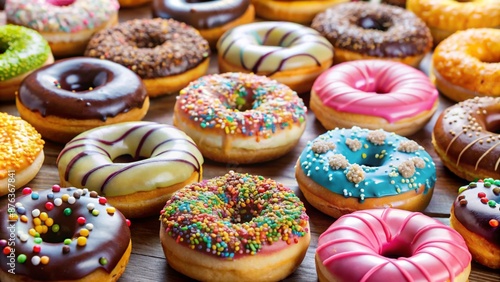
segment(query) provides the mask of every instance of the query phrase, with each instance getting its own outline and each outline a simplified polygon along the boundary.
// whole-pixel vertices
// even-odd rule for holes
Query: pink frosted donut
[[[319,281],[361,281],[365,282],[382,281],[467,281],[471,269],[471,257],[464,240],[455,230],[435,220],[420,213],[394,209],[373,209],[360,211],[342,216],[329,227],[319,238],[316,253],[316,266],[318,273]]]
[[[344,128],[350,128],[354,126],[358,126],[370,129],[382,129],[406,136],[410,135],[421,129],[433,115],[438,105],[438,92],[427,76],[421,71],[401,63],[378,60],[360,60],[347,62],[336,65],[323,73],[315,80],[311,92],[310,108],[325,128],[329,130],[337,127]]]

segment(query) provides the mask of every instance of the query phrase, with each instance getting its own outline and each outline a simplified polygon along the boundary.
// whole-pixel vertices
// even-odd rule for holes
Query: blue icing
[[[361,202],[366,198],[390,196],[414,190],[424,185],[424,194],[428,193],[433,188],[436,181],[436,169],[431,157],[420,145],[415,152],[406,152],[397,149],[402,141],[416,143],[402,136],[380,130],[386,137],[382,145],[376,145],[367,139],[368,134],[373,131],[356,127],[350,129],[335,129],[327,132],[310,141],[299,157],[301,168],[308,177],[318,184],[335,193],[350,197],[357,197]],[[358,164],[364,173],[364,179],[357,183],[350,181],[347,175],[354,164]],[[329,163],[329,158],[337,154],[344,155],[349,163],[345,168],[334,169]],[[335,148],[331,148],[324,152],[316,153],[311,150],[314,143],[320,140],[334,144]],[[405,177],[400,173],[398,167],[405,162],[413,162],[415,169],[413,175]],[[347,139],[356,139],[360,141],[361,145],[359,149],[354,152],[346,143]],[[415,161],[423,165],[423,169],[418,166]]]

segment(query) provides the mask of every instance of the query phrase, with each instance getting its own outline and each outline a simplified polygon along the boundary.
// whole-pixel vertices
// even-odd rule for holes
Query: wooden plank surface
[[[306,142],[325,132],[325,130],[315,118],[313,113],[309,111],[306,131],[295,149],[285,156],[274,161],[261,164],[249,165],[228,165],[205,160],[204,169],[204,178],[206,179],[222,175],[230,170],[258,174],[275,179],[293,189],[305,203],[310,220],[312,235],[312,240],[305,259],[295,273],[284,281],[313,281],[317,280],[314,261],[314,254],[317,244],[317,237],[335,220],[318,211],[308,204],[303,197],[298,188],[294,175],[294,165]],[[190,279],[173,270],[166,261],[162,251],[158,235],[160,225],[157,217],[134,219],[131,226],[133,249],[129,264],[120,281],[189,281]],[[432,201],[424,213],[448,224],[449,211],[452,203],[456,196],[458,187],[468,182],[458,178],[446,169],[434,152],[431,142],[431,132],[438,114],[436,114],[428,124],[420,131],[410,137],[426,148],[433,158],[437,169],[437,181]],[[43,167],[35,179],[27,185],[36,188],[49,188],[53,184],[59,183],[59,178],[55,161],[63,145],[50,142],[46,142],[45,151],[46,157]],[[175,95],[152,99],[150,109],[145,119],[168,124],[172,124],[173,107],[175,103]],[[489,269],[474,263],[470,281],[500,281],[500,272]],[[148,6],[139,8],[119,11],[121,21],[133,18],[143,18],[152,17]],[[0,111],[7,112],[14,115],[18,115],[15,105],[11,103],[0,103]],[[453,103],[441,96],[438,113]],[[209,73],[216,73],[218,68],[213,56]],[[430,59],[428,55],[420,67],[423,71],[427,70]],[[308,96],[304,95],[304,99],[308,104]],[[0,23],[3,16],[0,12]]]

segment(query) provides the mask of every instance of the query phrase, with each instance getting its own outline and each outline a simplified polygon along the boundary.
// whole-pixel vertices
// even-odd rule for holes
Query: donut
[[[168,264],[173,268],[183,274],[200,281],[279,281],[290,275],[302,262],[310,242],[309,220],[303,204],[293,191],[282,184],[263,176],[246,174],[230,171],[224,175],[187,186],[176,192],[161,211],[160,239]]]
[[[22,118],[32,124],[41,134],[45,139],[65,143],[80,133],[98,126],[128,121],[141,120],[149,108],[149,99],[141,79],[131,71],[120,65],[109,61],[82,57],[59,60],[51,65],[39,69],[32,73],[23,80],[16,99],[16,106]]]
[[[105,197],[99,197],[96,192],[90,192],[86,189],[62,188],[58,185],[53,185],[52,189],[34,190],[30,188],[24,188],[22,196],[15,198],[15,204],[1,199],[0,217],[2,224],[0,231],[0,248],[2,252],[0,256],[0,279],[4,282],[57,281],[116,281],[124,272],[131,253],[131,236],[129,228],[130,222],[115,208],[109,205]]]
[[[110,203],[121,211],[126,217],[135,218],[158,214],[172,193],[188,184],[201,180],[203,157],[192,140],[181,131],[173,126],[151,122],[128,122],[100,127],[82,133],[69,142],[60,153],[56,161],[59,173],[61,185],[81,188],[85,187],[107,197]],[[115,162],[122,157],[125,162]]]
[[[335,50],[335,63],[363,59],[382,59],[396,61],[417,67],[423,58],[432,49],[432,36],[424,22],[412,13],[404,9],[394,6],[364,2],[350,2],[336,5],[317,15],[310,26],[317,30],[331,42]]]
[[[114,25],[118,23],[118,13],[119,5],[117,0],[8,0],[5,7],[6,18],[8,23],[24,26],[38,31],[48,42],[55,57],[66,57],[78,55],[82,55],[92,34],[98,31]]]
[[[341,282],[366,281],[467,281],[471,270],[471,256],[463,239],[456,231],[440,222],[421,213],[388,208],[386,209],[375,209],[359,211],[343,216],[337,220],[319,237],[315,257],[316,267],[320,281],[337,281]]]
[[[275,159],[287,153],[295,147],[304,131],[306,124],[306,109],[301,98],[288,87],[266,77],[251,74],[235,73],[225,73],[208,75],[190,83],[188,87],[181,90],[174,107],[173,124],[190,136],[198,146],[204,157],[220,162],[245,164],[261,162]]]
[[[8,198],[15,198],[15,190],[20,188],[29,182],[36,176],[44,162],[44,142],[41,138],[41,136],[30,124],[18,117],[12,116],[6,113],[0,112],[0,196],[9,194]]]
[[[255,7],[257,16],[264,19],[278,21],[294,22],[302,24],[309,24],[313,19],[316,14],[323,11],[329,7],[337,4],[349,1],[350,0],[294,0],[290,1],[272,0],[252,0],[252,2]]]
[[[406,4],[407,0],[381,0],[380,3],[392,5],[397,6],[402,8],[406,8]]]
[[[380,130],[371,130],[354,127],[350,129],[333,129],[308,142],[298,159],[296,166],[295,175],[300,189],[309,203],[322,212],[335,218],[359,210],[390,207],[412,211],[423,211],[429,203],[432,196],[436,179],[436,167],[431,157],[424,148],[414,141],[398,135]]]
[[[152,0],[118,0],[121,9],[122,8],[132,8],[145,5],[151,3]]]
[[[85,56],[110,60],[129,68],[141,77],[146,87],[149,97],[155,97],[160,95],[176,93],[191,82],[205,74],[209,65],[210,49],[207,41],[200,36],[198,31],[184,23],[173,20],[156,18],[157,19],[137,19],[121,23],[117,26],[102,31],[95,34],[90,41],[85,52]]]
[[[218,39],[228,30],[239,25],[250,23],[255,19],[255,10],[250,0],[223,0],[201,1],[179,0],[153,0],[153,17],[170,18],[186,23],[199,31],[202,37],[208,41],[210,46],[214,49]]]
[[[500,179],[500,137],[497,132],[498,124],[497,118],[500,112],[500,98],[486,97],[477,97],[456,104],[444,110],[437,119],[432,134],[432,143],[437,154],[447,168],[458,176],[469,181],[477,179],[491,178]]]
[[[474,260],[488,267],[496,269],[500,269],[500,229],[499,225],[500,219],[500,180],[496,180],[488,177],[487,179],[471,182],[467,185],[460,187],[458,196],[455,200],[451,208],[450,219],[450,226],[460,233],[463,237],[471,253]]]
[[[423,127],[434,114],[438,106],[438,92],[427,76],[422,72],[403,63],[379,60],[361,60],[341,63],[322,73],[315,81],[311,91],[310,108],[314,113],[316,117],[328,131],[337,127],[344,128],[350,128],[358,125],[372,130],[381,129],[405,136],[412,135]]]
[[[0,27],[0,101],[5,100],[15,100],[15,91],[18,91],[19,86],[24,78],[34,70],[43,66],[53,63],[54,59],[50,48],[46,40],[38,33],[31,29],[19,26],[11,25],[4,25]]]
[[[466,1],[454,0],[443,0],[439,1],[429,0],[407,0],[406,8],[410,11],[414,13],[423,20],[430,29],[435,45],[457,31],[475,28],[500,28],[500,6],[497,0]]]
[[[220,72],[240,72],[264,75],[283,83],[299,93],[309,92],[314,81],[320,74],[332,65],[334,54],[332,45],[315,30],[295,23],[279,22],[257,22],[236,27],[225,33],[217,43],[218,57],[218,64]]]
[[[491,96],[500,97],[500,54],[500,29],[493,29],[484,28],[480,29],[471,29],[463,31],[459,31],[442,41],[435,49],[432,56],[432,65],[430,73],[430,77],[440,92],[447,97],[457,102],[473,98],[479,96]]]

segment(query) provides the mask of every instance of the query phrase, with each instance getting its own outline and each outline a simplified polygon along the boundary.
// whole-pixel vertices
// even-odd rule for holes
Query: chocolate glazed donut
[[[20,103],[32,111],[39,112],[42,116],[53,115],[65,118],[82,120],[87,119],[98,119],[104,121],[110,117],[114,117],[121,113],[127,112],[134,108],[142,108],[144,102],[147,95],[140,80],[134,73],[120,65],[110,61],[91,58],[72,58],[59,61],[55,64],[40,69],[25,79],[20,88],[18,98]]]
[[[232,21],[243,15],[250,5],[250,0],[153,0],[153,13],[154,17],[168,18],[172,18],[179,21],[187,23],[197,29],[205,29],[214,28],[223,25],[228,22]]]

